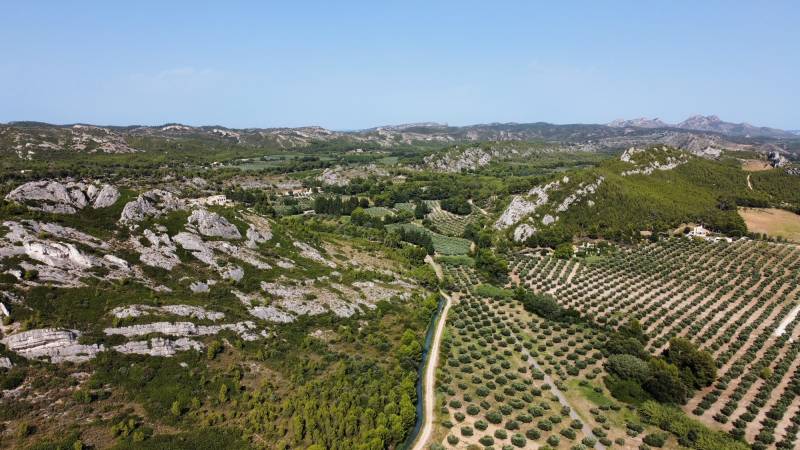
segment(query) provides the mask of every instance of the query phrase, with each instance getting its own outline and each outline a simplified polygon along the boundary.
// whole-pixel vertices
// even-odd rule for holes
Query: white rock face
[[[203,209],[197,209],[192,212],[188,219],[188,223],[197,227],[200,234],[211,237],[218,237],[226,239],[241,239],[241,235],[238,229],[225,218],[216,213]]]
[[[99,187],[97,183],[91,182],[71,182],[46,181],[32,181],[19,186],[7,195],[6,199],[26,204],[30,209],[62,214],[74,214],[78,211],[88,206],[95,208],[104,208],[112,205],[116,202],[120,195],[117,189],[111,185],[105,184]]]
[[[207,310],[201,307],[181,304],[156,307],[145,305],[136,304],[112,309],[111,314],[118,318],[134,318],[152,314],[170,314],[185,317],[190,317],[203,320],[208,320],[217,321],[225,318],[224,313]]]
[[[24,246],[27,256],[50,266],[62,268],[69,268],[73,267],[86,269],[92,267],[92,263],[88,256],[83,254],[72,244],[67,243],[29,242],[25,242]]]
[[[189,350],[201,351],[204,347],[202,343],[188,338],[180,338],[175,340],[160,338],[156,337],[149,340],[128,342],[124,344],[112,347],[118,352],[128,354],[136,354],[165,357],[172,357],[178,352],[191,351]]]
[[[141,194],[137,199],[127,203],[123,209],[120,219],[120,223],[131,224],[136,223],[148,217],[158,217],[169,212],[185,208],[185,202],[168,191],[158,189],[154,189]]]
[[[44,329],[36,329],[15,334],[5,337],[2,341],[8,349],[27,359],[38,359],[49,358],[52,363],[59,363],[64,361],[83,362],[94,358],[96,354],[105,350],[102,345],[83,345],[78,343],[79,332],[74,330]]]
[[[198,325],[191,322],[158,322],[105,329],[104,333],[108,335],[121,335],[127,337],[134,337],[157,333],[165,335],[182,337],[195,336],[214,335],[224,330],[230,330],[236,332],[245,340],[254,340],[259,337],[253,333],[256,325],[252,322],[246,321],[231,324],[211,325]]]
[[[232,264],[221,267],[215,259],[214,252],[217,251],[247,263],[259,269],[266,270],[272,267],[266,262],[262,258],[258,253],[246,247],[233,245],[224,241],[204,241],[199,235],[188,232],[181,232],[174,236],[173,241],[189,252],[195,257],[209,266],[219,271],[220,275],[224,278],[239,281],[244,275],[244,271],[239,267]]]
[[[208,265],[213,267],[217,267],[217,264],[214,258],[213,251],[210,246],[205,243],[201,237],[196,234],[185,232],[181,232],[173,237],[173,241],[189,252],[198,259]]]
[[[210,195],[212,196],[189,199],[188,204],[192,206],[228,206],[233,204],[233,202],[229,201],[225,195]],[[194,178],[192,181],[193,184],[200,186],[204,186],[208,183],[206,181],[200,178]]]
[[[9,358],[4,357],[0,357],[0,368],[9,369],[10,369],[14,366],[13,365]]]
[[[505,229],[519,222],[526,216],[533,213],[540,207],[548,202],[549,198],[548,192],[560,185],[560,181],[554,181],[543,186],[537,186],[533,188],[528,192],[527,196],[534,198],[531,200],[527,200],[521,196],[515,196],[501,216],[495,223],[494,227],[497,229]]]
[[[22,243],[38,239],[38,236],[45,235],[49,238],[67,240],[80,243],[89,247],[97,249],[109,249],[109,244],[87,234],[71,228],[52,223],[48,223],[31,220],[23,220],[19,222],[13,221],[6,221],[2,224],[11,231],[5,236],[9,241]]]
[[[301,250],[300,255],[304,257],[326,265],[331,268],[335,268],[337,267],[335,263],[324,258],[319,251],[315,248],[303,242],[295,241],[294,246]]]
[[[244,277],[245,273],[241,267],[233,265],[230,265],[220,270],[220,275],[222,278],[232,280],[238,282]]]
[[[386,286],[374,281],[358,281],[351,284],[360,291],[363,297],[363,301],[357,298],[353,299],[362,304],[374,309],[376,302],[388,300],[394,297],[398,297],[402,300],[406,300],[410,298],[411,294],[409,290],[413,286],[401,285],[396,285]],[[338,285],[333,286],[340,290],[344,286]]]
[[[783,167],[789,164],[789,160],[785,156],[781,154],[776,151],[773,151],[768,153],[768,159],[770,163],[773,167]]]
[[[321,174],[316,179],[320,181],[325,185],[332,186],[345,186],[349,184],[350,180],[342,176],[341,175],[338,169],[342,168],[325,168]]]
[[[262,306],[254,305],[254,303],[263,301],[263,298],[256,294],[245,294],[236,290],[231,291],[244,305],[248,306],[248,312],[255,317],[267,321],[279,323],[287,323],[292,322],[296,319],[293,315],[279,309],[274,306]]]
[[[197,281],[193,281],[189,287],[192,292],[197,293],[205,293],[209,292],[210,288],[208,284],[203,282]]]
[[[143,231],[143,236],[149,245],[144,245],[139,238],[132,236],[130,241],[135,250],[140,254],[140,261],[145,264],[154,267],[158,267],[167,270],[172,270],[172,268],[180,263],[180,260],[175,253],[176,249],[175,245],[166,233],[159,235],[148,229]]]
[[[21,273],[15,274],[24,284],[31,285],[51,283],[63,287],[75,287],[83,285],[81,279],[87,277],[98,277],[90,269],[94,267],[103,267],[109,271],[101,276],[105,279],[140,278],[144,277],[138,267],[132,268],[123,260],[113,255],[107,254],[101,257],[81,250],[72,242],[87,246],[97,251],[109,249],[109,244],[79,231],[59,225],[28,220],[17,221],[6,221],[2,224],[10,230],[0,241],[0,259],[16,256],[24,256],[41,264],[32,264],[26,259],[19,263],[24,270],[36,270],[39,276],[33,280],[23,280]],[[52,239],[62,239],[65,241],[56,241]]]
[[[254,249],[260,244],[269,241],[273,236],[269,222],[265,219],[259,216],[249,215],[246,218],[250,224],[246,234],[247,241],[245,245],[249,248]]]
[[[622,172],[621,176],[640,175],[649,175],[657,170],[662,171],[671,170],[688,162],[688,157],[685,155],[680,155],[676,157],[671,155],[665,155],[664,160],[652,160],[653,153],[645,152],[645,150],[630,148],[623,153],[620,158],[623,161],[632,164],[637,167]],[[704,156],[709,156],[716,152],[712,151],[704,151]],[[665,152],[668,150],[665,146],[660,149]]]
[[[513,234],[514,241],[519,242],[523,242],[536,233],[536,229],[529,224],[523,223],[518,226],[514,231],[514,236]]]
[[[119,191],[114,187],[105,183],[97,194],[95,199],[93,203],[93,208],[105,208],[113,205],[119,199],[120,195]]]
[[[278,323],[286,323],[293,322],[295,319],[293,315],[280,310],[273,306],[256,306],[247,310],[254,317],[267,321]]]
[[[556,209],[557,212],[566,212],[572,204],[581,199],[595,193],[605,179],[601,176],[593,183],[584,185],[583,183],[571,194],[566,197],[559,205]]]
[[[459,172],[463,170],[474,170],[489,164],[492,159],[492,155],[480,148],[476,147],[471,147],[460,152],[449,152],[444,155],[437,154],[428,156],[424,160],[427,166],[434,170],[442,172]]]
[[[637,149],[633,147],[632,147],[625,151],[624,151],[620,158],[621,161],[630,163],[631,162],[634,155],[643,152],[643,150],[641,149]]]

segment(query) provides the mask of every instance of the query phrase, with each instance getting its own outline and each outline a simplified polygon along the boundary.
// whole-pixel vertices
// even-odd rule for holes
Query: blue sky
[[[37,120],[56,123],[159,124],[170,122],[248,127],[319,125],[335,129],[354,129],[394,123],[436,121],[459,125],[490,122],[604,123],[614,119],[647,116],[677,122],[692,114],[716,114],[726,120],[793,129],[800,127],[800,2],[690,1],[652,2],[484,2],[346,1],[220,2],[0,1],[0,121]]]

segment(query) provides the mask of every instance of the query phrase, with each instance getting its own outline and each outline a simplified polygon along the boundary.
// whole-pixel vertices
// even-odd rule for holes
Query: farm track
[[[436,369],[438,368],[442,336],[444,332],[448,313],[453,301],[451,296],[440,290],[440,294],[446,301],[437,324],[425,370],[424,381],[424,399],[420,399],[424,404],[424,421],[420,433],[414,443],[412,450],[423,450],[430,439],[433,432],[433,423],[435,416],[434,407],[436,400],[436,392],[435,388],[436,374]],[[444,278],[441,266],[434,261],[430,256],[426,256],[426,260],[433,268],[440,280]]]

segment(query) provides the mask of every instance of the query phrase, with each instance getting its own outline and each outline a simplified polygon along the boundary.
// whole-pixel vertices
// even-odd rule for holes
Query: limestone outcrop
[[[74,214],[78,211],[87,207],[96,209],[111,206],[119,199],[120,193],[114,186],[92,182],[86,182],[42,180],[28,182],[19,186],[6,195],[6,199],[24,204],[30,209],[53,213],[66,214]]]
[[[134,224],[143,220],[149,217],[159,217],[169,212],[185,208],[185,202],[170,192],[159,189],[154,189],[141,194],[134,200],[127,203],[124,207],[120,218],[120,222],[126,224]]]
[[[195,209],[188,218],[188,224],[196,227],[199,233],[205,236],[212,237],[219,237],[225,239],[241,239],[241,234],[238,229],[225,218],[216,213],[203,209]]]
[[[80,333],[74,330],[48,329],[31,330],[11,335],[4,338],[2,342],[8,349],[27,359],[48,359],[53,363],[58,363],[66,361],[77,362],[83,362],[94,358],[96,354],[105,350],[103,346],[95,344],[89,345],[80,344],[78,340]]]

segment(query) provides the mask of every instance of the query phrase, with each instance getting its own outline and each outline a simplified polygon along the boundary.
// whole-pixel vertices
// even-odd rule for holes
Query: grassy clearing
[[[763,233],[773,237],[782,237],[793,242],[800,242],[800,215],[788,211],[775,208],[740,208],[739,213],[745,222],[747,226],[748,231],[755,233]]]

